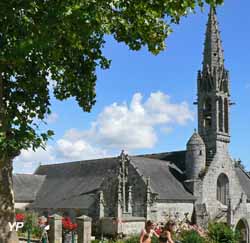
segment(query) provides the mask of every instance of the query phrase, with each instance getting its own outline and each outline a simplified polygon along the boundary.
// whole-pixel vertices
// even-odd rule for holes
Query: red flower
[[[15,216],[17,222],[23,222],[24,221],[25,215],[21,213],[17,213]]]
[[[75,230],[77,228],[77,224],[72,223],[71,219],[68,217],[64,217],[66,218],[62,218],[62,223],[63,229],[71,231]]]

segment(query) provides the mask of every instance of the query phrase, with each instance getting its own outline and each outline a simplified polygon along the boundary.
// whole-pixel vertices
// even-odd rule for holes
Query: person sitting
[[[172,240],[172,236],[175,224],[174,222],[170,220],[170,221],[167,222],[163,228],[163,229],[160,235],[159,236],[159,242],[162,243],[174,243],[173,238]]]
[[[140,243],[151,243],[151,239],[153,236],[157,236],[155,237],[159,238],[159,235],[155,232],[153,228],[154,228],[154,225],[152,221],[148,220],[145,225],[145,227],[142,231],[140,237]]]

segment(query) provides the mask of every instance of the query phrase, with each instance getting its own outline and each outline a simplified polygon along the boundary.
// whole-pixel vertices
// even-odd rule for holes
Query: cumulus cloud
[[[92,127],[89,132],[93,141],[107,148],[124,148],[129,150],[147,148],[152,148],[157,142],[156,126],[162,126],[166,127],[170,130],[172,125],[185,125],[188,121],[193,120],[193,112],[191,112],[186,101],[179,104],[171,103],[170,97],[162,92],[151,93],[150,97],[144,102],[141,93],[135,93],[129,105],[125,103],[118,105],[120,104],[115,103],[105,108],[98,117],[95,123],[92,124]]]
[[[15,159],[14,164],[14,172],[23,173],[31,173],[41,164],[47,164],[74,161],[92,159],[104,157],[108,156],[106,150],[99,149],[89,144],[82,138],[78,140],[71,139],[67,139],[66,140],[64,136],[62,139],[57,140],[54,146],[48,145],[45,149],[39,148],[35,152],[31,149],[21,151],[21,154]]]
[[[35,152],[31,149],[27,150],[22,150],[20,156],[19,156],[15,159],[14,163],[15,173],[16,171],[19,173],[30,173],[34,171],[34,169],[38,167],[40,163],[45,163],[43,162],[49,163],[53,163],[55,160],[56,159],[54,155],[54,149],[53,147],[48,145],[45,150],[41,148],[37,149]]]
[[[61,161],[64,160],[70,161],[74,160],[91,159],[105,157],[108,155],[106,151],[106,150],[95,147],[83,139],[85,138],[79,138],[78,140],[62,138],[57,141],[55,146],[56,150],[57,156]]]
[[[161,92],[152,93],[144,102],[142,93],[135,93],[132,98],[130,103],[114,103],[104,108],[102,112],[97,117],[95,121],[91,124],[89,129],[81,131],[74,129],[70,129],[66,131],[63,137],[56,141],[52,148],[50,145],[44,153],[39,149],[37,154],[30,151],[23,151],[18,160],[30,165],[30,161],[34,161],[33,164],[39,161],[46,163],[69,161],[98,158],[112,155],[114,151],[124,149],[130,151],[140,149],[153,148],[156,144],[158,140],[157,128],[167,134],[173,130],[176,125],[184,126],[188,122],[193,120],[194,115],[186,102],[176,103],[171,102],[171,97]]]

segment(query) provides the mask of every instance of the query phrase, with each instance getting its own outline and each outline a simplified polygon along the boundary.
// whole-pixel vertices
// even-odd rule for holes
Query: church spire
[[[220,67],[224,66],[224,58],[219,29],[216,15],[216,11],[215,8],[211,7],[210,10],[209,17],[207,25],[206,36],[204,47],[204,49],[203,71],[205,71],[209,66],[210,70],[212,70],[216,67]]]
[[[216,13],[215,9],[211,7],[208,20],[205,40],[203,58],[203,65],[202,70],[198,72],[198,98],[197,102],[198,106],[198,130],[200,135],[205,143],[207,152],[210,154],[214,154],[218,152],[218,148],[225,147],[220,144],[227,144],[230,142],[229,121],[229,109],[230,97],[229,76],[229,72],[225,69],[224,62],[224,57]]]

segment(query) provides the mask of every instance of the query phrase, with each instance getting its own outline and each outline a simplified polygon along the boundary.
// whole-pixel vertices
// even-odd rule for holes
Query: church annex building
[[[199,225],[206,226],[210,220],[225,222],[242,232],[242,242],[250,243],[249,229],[250,221],[250,178],[248,173],[237,163],[231,157],[227,148],[230,142],[230,87],[229,74],[224,65],[224,58],[215,10],[211,8],[207,26],[202,69],[198,72],[197,87],[198,127],[187,143],[186,150],[134,156],[129,156],[123,153],[117,157],[57,164],[43,165],[39,166],[33,175],[21,174],[14,175],[15,204],[17,208],[29,208],[42,213],[67,212],[73,216],[87,215],[92,218],[94,224],[101,219],[103,232],[112,233],[112,232],[128,234],[138,232],[143,226],[146,219],[151,219],[156,222],[165,221],[167,216],[173,216],[177,214],[182,218],[186,215]]]

